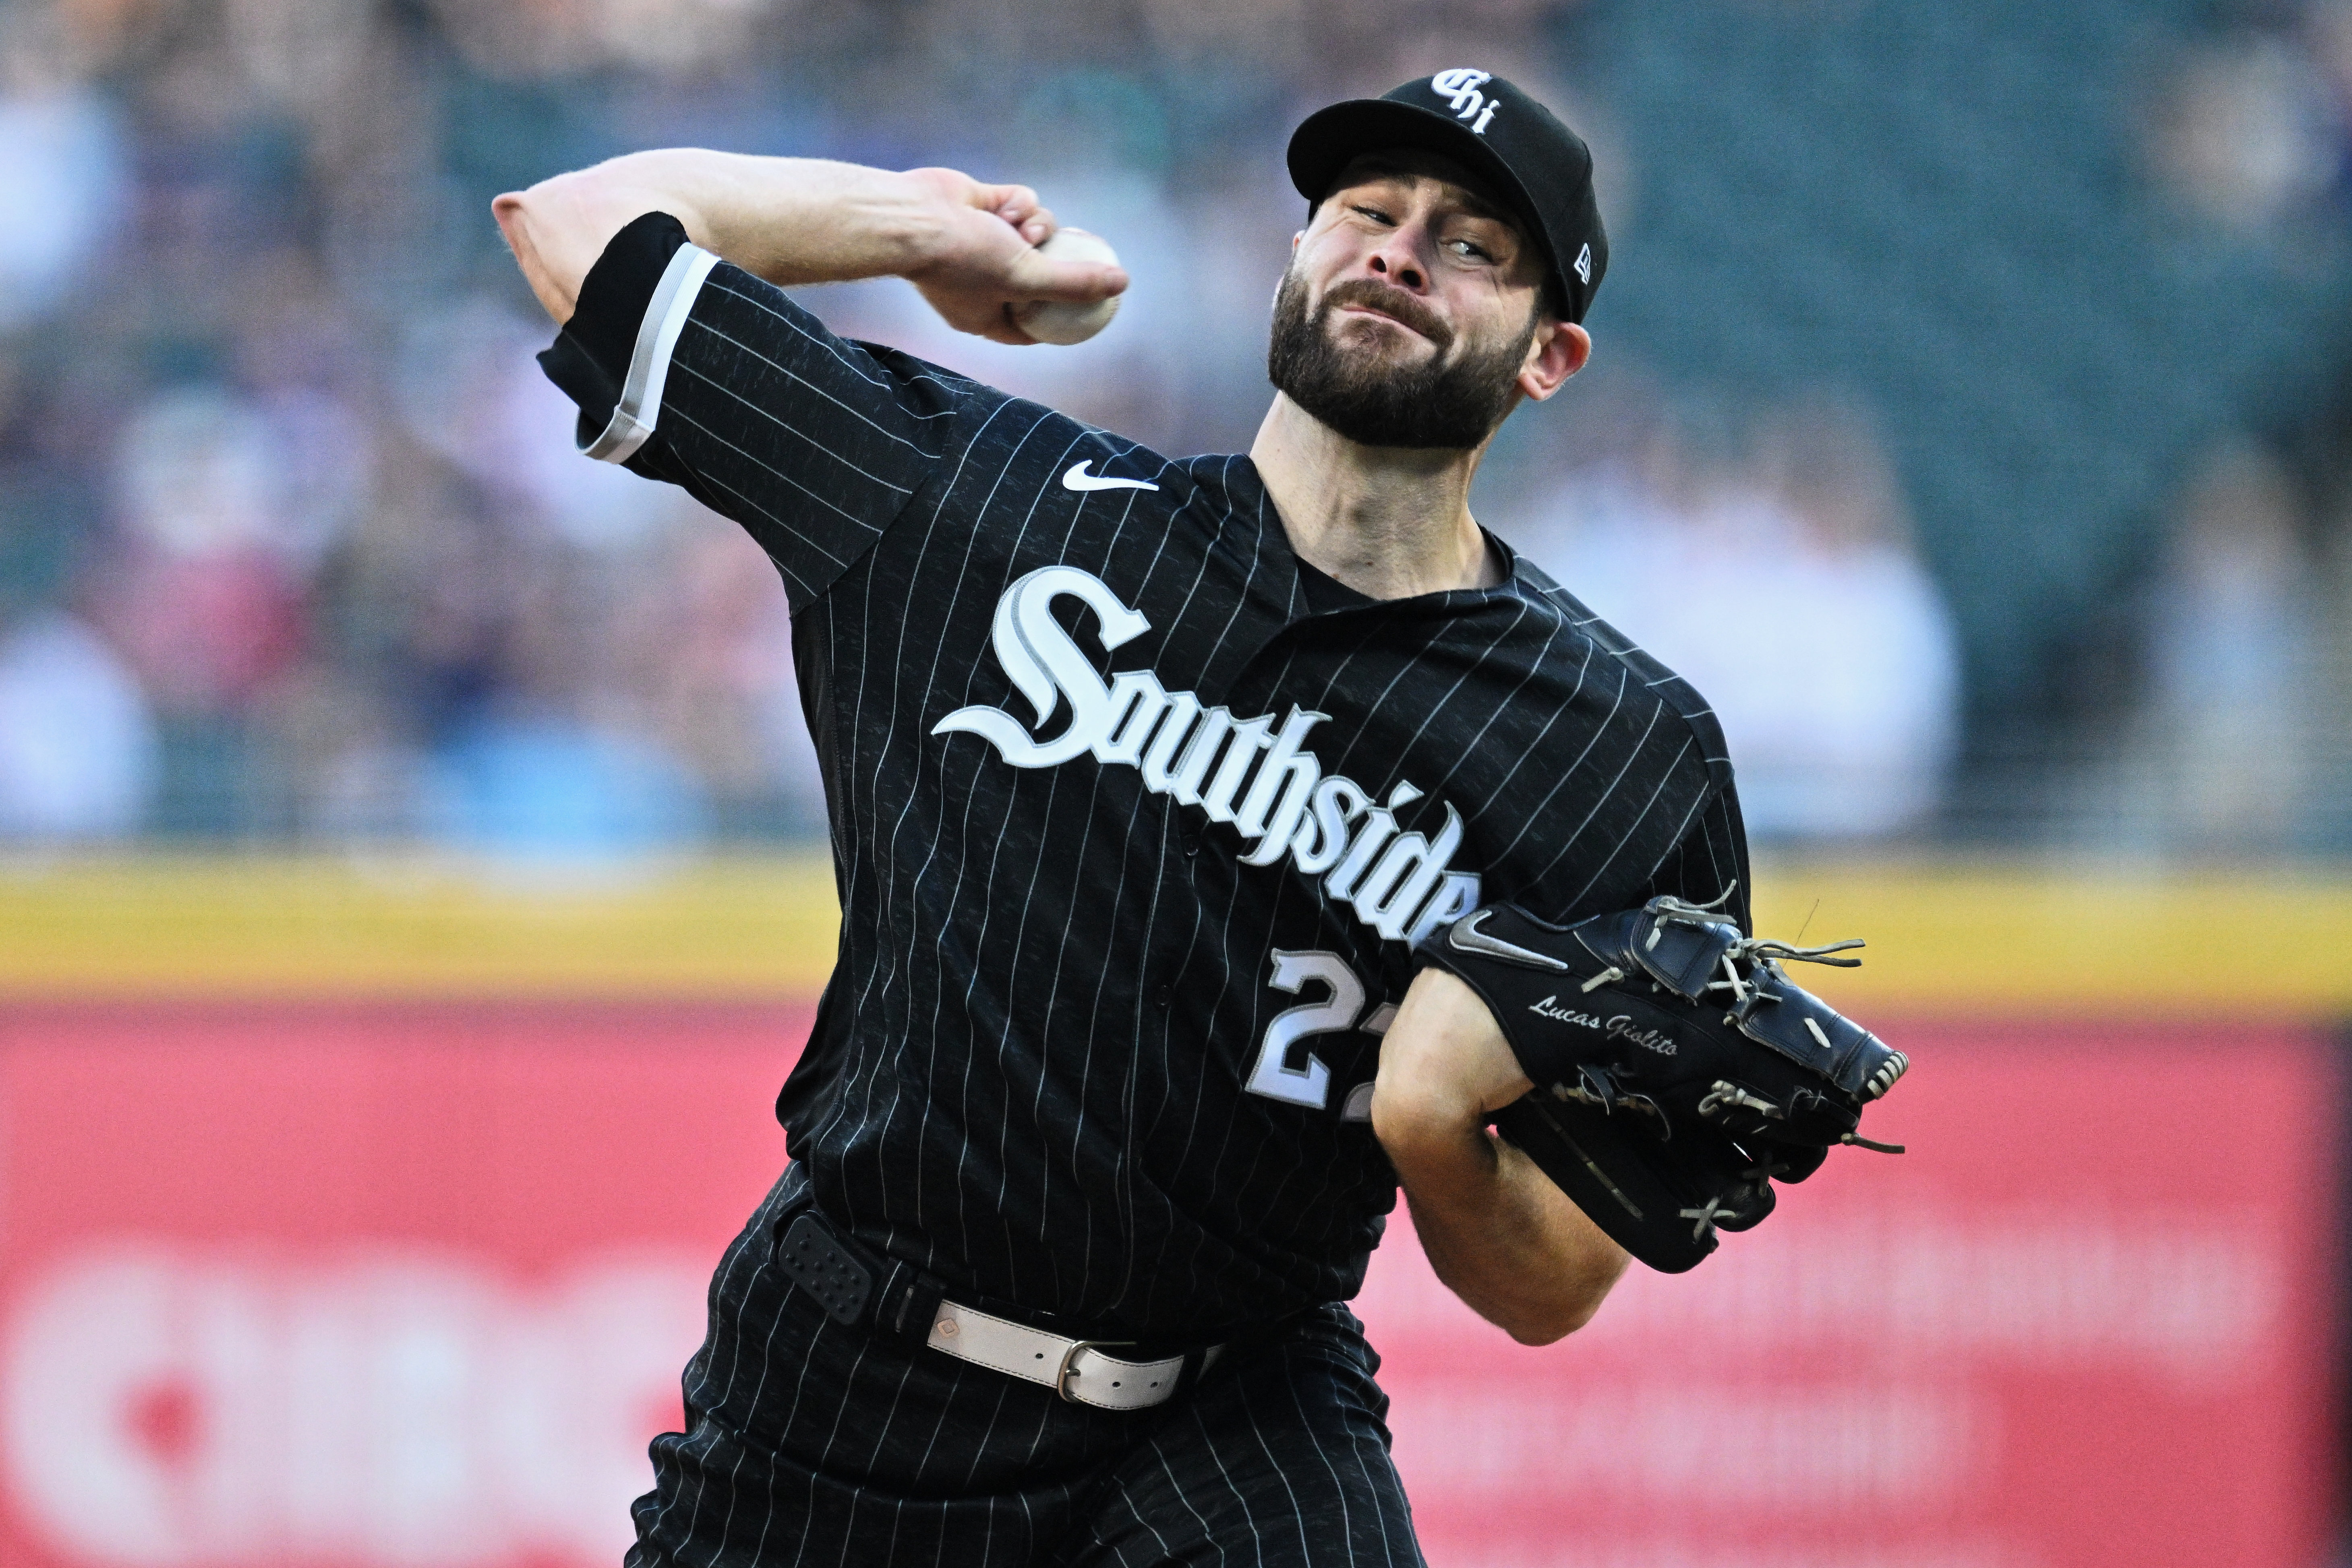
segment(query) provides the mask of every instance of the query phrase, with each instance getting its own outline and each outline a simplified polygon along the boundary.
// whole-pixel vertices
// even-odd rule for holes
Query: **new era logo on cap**
[[[1489,100],[1478,90],[1481,85],[1492,79],[1492,72],[1465,68],[1456,68],[1442,71],[1431,78],[1431,89],[1441,98],[1446,99],[1459,120],[1467,122],[1472,131],[1484,135],[1500,103]]]
[[[1587,243],[1582,246],[1573,265],[1573,269],[1580,281],[1588,285],[1591,282],[1592,260],[1591,245]]]

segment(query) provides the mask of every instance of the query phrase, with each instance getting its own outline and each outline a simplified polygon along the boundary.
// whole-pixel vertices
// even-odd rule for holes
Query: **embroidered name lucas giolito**
[[[812,1037],[777,1103],[794,1164],[785,1186],[859,1243],[935,1274],[957,1301],[1005,1302],[1104,1334],[1202,1338],[1352,1296],[1396,1196],[1394,1175],[1365,1119],[1381,1030],[1412,977],[1412,941],[1485,901],[1509,899],[1563,922],[1673,894],[1703,904],[1748,882],[1721,733],[1696,693],[1523,561],[1500,587],[1374,602],[1301,567],[1250,461],[1237,455],[1176,459],[888,349],[841,340],[781,291],[694,247],[670,217],[647,214],[612,241],[544,366],[579,405],[585,450],[683,487],[751,531],[787,584],[803,696],[824,775],[844,918],[837,963]]]

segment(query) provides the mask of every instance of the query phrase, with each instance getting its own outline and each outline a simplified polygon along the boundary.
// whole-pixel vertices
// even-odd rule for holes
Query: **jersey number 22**
[[[1323,1108],[1328,1102],[1330,1071],[1327,1064],[1308,1051],[1298,1064],[1293,1065],[1293,1046],[1312,1036],[1347,1031],[1358,1026],[1368,995],[1360,979],[1341,956],[1327,950],[1275,950],[1271,985],[1278,990],[1300,995],[1311,982],[1328,989],[1328,998],[1288,1009],[1270,1019],[1246,1087],[1252,1092],[1309,1108]],[[1393,1009],[1383,1006],[1368,1023],[1384,1024]]]

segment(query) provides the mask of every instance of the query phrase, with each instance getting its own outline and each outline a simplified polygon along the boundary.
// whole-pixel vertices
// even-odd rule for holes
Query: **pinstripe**
[[[936,1100],[928,1098],[919,1103],[916,1145],[920,1158],[928,1155],[928,1140],[924,1137]],[[934,990],[929,1038],[936,1040],[940,1032],[947,998],[943,991]],[[942,824],[935,824],[918,880],[928,873],[937,855]],[[981,914],[981,938],[984,943],[988,924],[994,915],[994,900],[984,895],[973,903]],[[959,903],[969,866],[960,859],[951,868],[953,881],[950,899]],[[949,956],[945,948],[952,935],[944,926],[939,933],[932,956],[935,966],[945,964]],[[975,1062],[974,1054],[967,1052],[961,1065],[967,1092]],[[940,652],[935,649],[927,680],[927,691],[936,685]],[[919,1182],[917,1206],[908,1221],[917,1228],[922,1228],[924,1217],[919,1207],[920,1186]],[[966,801],[964,813],[968,837],[970,813],[979,798],[976,794]],[[910,797],[907,811],[900,816],[902,827],[914,809],[916,798]],[[961,1163],[970,1147],[968,1141],[958,1149],[958,1164]],[[956,593],[960,599],[964,582],[960,576]],[[897,1116],[899,1106],[894,1102],[891,1115]],[[982,878],[984,887],[992,878]]]
[[[1125,1480],[1121,1479],[1114,1482],[1116,1493],[1128,1512],[1139,1521],[1163,1558],[1172,1557],[1169,1538],[1137,1507]],[[1129,1561],[1123,1549],[1113,1547],[1118,1563],[1124,1566]],[[1222,1562],[1223,1554],[1221,1548],[1218,1554]]]
[[[955,486],[961,479],[964,470],[963,459],[960,457],[940,505],[933,508],[930,528],[934,533],[945,513],[945,495],[951,495]],[[898,716],[904,710],[895,702],[887,709],[890,716],[887,728],[882,739],[881,751],[887,756],[896,738]],[[887,985],[895,977],[898,957],[896,950],[885,954],[886,968],[868,984],[868,990],[876,983]],[[883,894],[886,907],[894,907],[898,902],[898,891],[896,885],[897,861],[893,858],[888,862],[893,874]],[[901,622],[898,629],[898,653],[903,656],[906,638],[911,634],[913,623],[909,621]],[[992,409],[974,437],[984,434],[1003,408],[1001,404],[998,409]],[[962,588],[962,578],[961,570],[954,590],[954,599],[960,601]],[[907,810],[911,811],[917,796],[909,792]],[[919,865],[913,875],[919,881],[923,868]],[[848,1108],[845,1096],[842,1103],[845,1111]],[[906,816],[903,811],[899,820],[902,825]]]
[[[1252,1539],[1263,1542],[1267,1528],[1285,1529],[1296,1532],[1297,1559],[1308,1560],[1311,1549],[1297,1495],[1282,1458],[1276,1454],[1257,1420],[1254,1385],[1244,1396],[1244,1405],[1249,1413],[1249,1430],[1268,1469],[1278,1479],[1286,1506],[1270,1522],[1268,1527],[1258,1527],[1255,1511],[1252,1515]]]
[[[915,444],[866,415],[856,404],[835,395],[818,382],[796,373],[789,365],[762,354],[747,343],[713,326],[700,324],[701,329],[740,352],[774,369],[814,397],[889,440],[919,452]],[[896,485],[848,464],[829,447],[820,446],[811,435],[780,421],[778,428],[874,481],[902,491],[911,487]],[[730,289],[793,334],[815,340],[785,314],[771,310],[756,299]],[[836,353],[831,357],[867,382],[870,388],[879,388],[880,378],[867,378],[847,356]],[[919,417],[949,417],[947,411],[938,411]]]
[[[1606,855],[1596,863],[1585,886],[1589,886],[1605,875],[1628,840],[1621,836]],[[1635,825],[1655,807],[1665,788],[1662,779],[1645,800],[1634,821]],[[1559,855],[1555,855],[1554,863],[1566,855],[1569,846],[1564,845]],[[1685,752],[1689,749],[1686,744],[1682,749]],[[1585,889],[1579,888],[1579,897]]]
[[[1265,1545],[1248,1497],[1237,1480],[1227,1460],[1234,1446],[1222,1443],[1210,1450],[1208,1470],[1213,1473],[1217,1488],[1229,1496],[1242,1516],[1241,1529],[1218,1532],[1233,1542],[1247,1542],[1252,1561],[1264,1568]],[[1188,1487],[1189,1480],[1165,1453],[1160,1456],[1164,1473],[1188,1495],[1209,1490],[1204,1486],[1195,1489]],[[1249,1421],[1245,1396],[1234,1425]],[[1220,1561],[1225,1557],[1226,1540],[1220,1540],[1217,1548]]]
[[[1273,951],[1331,953],[1361,980],[1368,1008],[1402,998],[1412,956],[1373,925],[1373,901],[1464,870],[1551,918],[1572,918],[1668,891],[1706,900],[1746,870],[1721,729],[1696,694],[1537,570],[1513,559],[1502,586],[1317,614],[1276,511],[1246,457],[1171,458],[890,350],[836,339],[782,293],[720,264],[674,339],[658,426],[627,465],[685,486],[741,522],[772,559],[793,601],[795,657],[825,779],[843,911],[839,958],[811,1039],[778,1103],[796,1162],[791,1202],[812,1201],[862,1242],[929,1267],[957,1290],[1118,1337],[1193,1333],[1346,1300],[1395,1197],[1393,1174],[1367,1125],[1341,1121],[1339,1103],[1377,1063],[1378,1040],[1348,1025],[1293,1046],[1329,1073],[1327,1103],[1303,1106],[1246,1090],[1270,1019],[1323,996],[1270,988]],[[712,1333],[687,1380],[694,1430],[656,1445],[658,1488],[638,1509],[645,1568],[761,1568],[872,1560],[1024,1563],[1046,1542],[1101,1541],[1097,1561],[1418,1562],[1369,1378],[1321,1341],[1263,1390],[1234,1386],[1119,1437],[1000,1378],[929,1354],[871,1351],[836,1325],[793,1325],[792,1301],[748,1230],[714,1280]],[[992,710],[1043,744],[1079,722],[1087,685],[1145,672],[1190,707],[1137,710],[1201,791],[1086,748],[1048,766],[943,718]],[[1244,863],[1255,759],[1292,709],[1325,716],[1289,744],[1321,785],[1294,838]],[[1145,628],[1107,650],[1107,611],[1051,600],[1047,622],[996,619],[1012,587],[1049,566],[1078,570]],[[1459,820],[1451,859],[1408,885],[1402,868],[1343,896],[1303,866],[1313,844],[1407,868]],[[1060,476],[1080,458],[1160,487],[1072,494]],[[1007,660],[1066,648],[1032,678]],[[1055,710],[1034,724],[1029,694],[1045,689]]]
[[[774,458],[765,458],[714,434],[709,425],[698,425],[702,436],[734,447],[734,451],[774,480],[777,485],[782,485],[798,496],[804,496],[863,534],[882,534],[882,529],[836,501],[824,490],[811,485],[803,485],[793,473],[793,454],[774,454]],[[770,417],[769,422],[782,435],[790,435],[840,468],[845,468],[874,486],[905,496],[913,492],[911,485],[896,485],[877,473],[870,473],[827,446],[818,446],[811,434]],[[737,402],[767,419],[767,413],[721,381],[685,366],[693,378],[710,388],[710,395]],[[824,550],[816,534],[801,534],[814,550]],[[710,335],[725,343],[734,343],[734,339],[714,330]],[[769,515],[769,519],[774,519],[774,513],[762,507],[762,513]],[[904,440],[892,434],[889,440]],[[793,376],[793,381],[800,381],[800,376]]]
[[[1601,650],[1589,642],[1572,650],[1578,657],[1575,679],[1563,699],[1542,705],[1543,721],[1530,746],[1521,747],[1496,789],[1475,809],[1482,813],[1505,812],[1517,785],[1519,770],[1538,757],[1549,757],[1545,747],[1557,725],[1574,722],[1584,690],[1584,684]],[[1507,859],[1507,853],[1499,853],[1495,857],[1499,862]],[[1535,816],[1528,814],[1526,821],[1532,824]],[[1543,658],[1548,661],[1552,653],[1549,649]],[[1475,754],[1465,751],[1463,755],[1465,759]],[[1516,838],[1507,849],[1517,848]]]
[[[830,563],[845,565],[859,552],[866,534],[878,538],[885,528],[841,506],[814,484],[805,483],[786,466],[782,454],[761,455],[724,435],[708,421],[680,414],[692,428],[693,437],[709,441],[745,461],[772,489],[778,485],[818,506],[856,531],[845,549],[836,555],[824,544],[822,531],[793,528],[774,507],[753,499],[754,493],[730,486],[730,490],[766,521],[787,529],[807,548],[824,557]],[[715,397],[725,399],[765,418],[765,413],[714,378],[682,361],[679,368]],[[863,476],[872,478],[854,465],[842,464]],[[906,486],[884,486],[903,495]],[[837,455],[825,454],[839,462]]]
[[[699,1519],[704,1497],[704,1488],[698,1486],[695,1496],[694,1506],[688,1522],[688,1530],[690,1534]],[[728,1382],[720,1396],[722,1400],[731,1392],[735,1375],[740,1369],[740,1356],[730,1358]],[[760,1270],[754,1270],[754,1282],[765,1265]]]
[[[803,1396],[808,1386],[809,1364],[803,1359],[798,1369],[791,1402],[785,1412],[785,1421],[788,1426],[797,1418]],[[776,1521],[777,1514],[772,1503],[763,1513],[761,1533],[752,1553],[753,1561],[765,1561],[767,1542]],[[772,1354],[776,1333],[781,1327],[782,1320],[778,1319],[771,1323],[764,1354]]]
[[[1006,1007],[1009,1013],[1021,1013],[1016,991],[1026,970],[1020,958],[1029,936],[1030,918],[1043,866],[1034,860],[1013,925],[1012,973],[1007,981]],[[1055,1228],[1054,1190],[1049,1185],[1037,1191],[1034,1203],[1023,1209],[1008,1203],[998,1206],[1005,1224],[1010,1225],[1017,1211],[1049,1233]],[[981,926],[982,942],[999,906],[996,886],[996,873],[1004,841],[1001,837],[992,848],[981,895],[985,906]],[[1019,551],[1047,497],[1047,487],[1041,482],[1013,536],[1012,548]],[[1047,473],[1056,472],[1085,438],[1082,434],[1076,432],[1046,465]],[[1042,1127],[1050,1120],[1043,1113],[1046,1081],[1041,1076],[1032,1102],[1033,1120]],[[1061,967],[1057,962],[1048,967],[1053,978],[1042,1016],[1052,1017],[1054,996],[1058,992]],[[1059,793],[1061,779],[1057,773],[1045,782],[1046,801],[1042,815],[1051,820],[1053,802]],[[1079,1074],[1084,1080],[1091,1064],[1094,1036],[1087,1033]],[[1085,1108],[1080,1104],[1074,1132],[1083,1137]],[[1091,1207],[1083,1187],[1071,1194],[1084,1207]],[[1082,1257],[1081,1273],[1092,1264],[1090,1255]],[[1081,1232],[1091,1239],[1093,1228],[1087,1225]],[[976,791],[972,802],[981,799]]]
[[[739,1478],[744,1454],[739,1453],[730,1476],[730,1482],[727,1495],[727,1511],[720,1526],[718,1542],[710,1555],[714,1564],[723,1553],[733,1525],[736,1505],[740,1494],[732,1483]],[[761,1367],[752,1396],[752,1403],[758,1404],[761,1392],[764,1390],[772,1362],[768,1353],[772,1346],[776,1326],[772,1324],[767,1343],[763,1345]],[[700,1500],[698,1493],[698,1514]]]
[[[1588,737],[1578,753],[1542,798],[1541,806],[1547,806],[1573,782],[1580,768],[1610,737],[1607,727],[1622,709],[1629,683],[1622,670],[1604,726]],[[1530,814],[1496,858],[1507,864],[1531,832],[1536,832],[1542,817]],[[1591,799],[1591,803],[1579,823],[1561,837],[1570,841],[1607,800],[1607,790]],[[1626,748],[1624,765],[1629,766],[1639,755],[1638,745]]]
[[[1156,1441],[1151,1446],[1154,1459],[1184,1511],[1191,1519],[1199,1536],[1203,1539],[1214,1539],[1208,1521],[1192,1500],[1192,1491],[1183,1484],[1166,1448]],[[1225,1541],[1215,1539],[1214,1547],[1217,1561],[1222,1563],[1229,1559]]]
[[[866,384],[869,392],[888,392],[893,384],[890,376],[867,368],[872,359],[857,345],[849,343],[814,326],[796,309],[778,308],[775,291],[760,287],[741,287],[730,281],[740,273],[714,272],[707,287],[731,296],[770,321],[771,328],[787,339],[799,340]],[[933,371],[932,374],[960,381],[950,373]]]
[[[688,1369],[683,1386],[684,1403],[689,1417],[709,1400],[711,1389],[709,1371],[723,1343],[717,1327],[720,1320],[719,1303],[728,1296],[738,1268],[756,1254],[751,1249],[734,1248],[715,1277],[710,1293],[714,1331]],[[675,1500],[664,1500],[655,1515],[650,1528],[657,1529],[667,1519]],[[751,1283],[755,1284],[767,1265],[763,1262],[753,1266]],[[755,1227],[773,1199],[773,1193],[752,1220]],[[731,1390],[735,1358],[731,1356],[728,1387]],[[701,1490],[698,1485],[696,1499],[696,1518],[698,1514]],[[704,1368],[698,1376],[694,1371],[696,1363]]]
[[[1641,747],[1648,739],[1664,716],[1664,709],[1651,712],[1634,748],[1621,762],[1606,786],[1592,801],[1542,870],[1547,872],[1558,865],[1584,832],[1611,803],[1641,757]],[[1601,863],[1605,866],[1615,852],[1613,847]]]

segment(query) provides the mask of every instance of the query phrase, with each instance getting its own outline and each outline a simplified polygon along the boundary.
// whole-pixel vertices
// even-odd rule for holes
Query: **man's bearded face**
[[[1484,343],[1463,339],[1416,296],[1374,277],[1356,277],[1333,285],[1310,308],[1306,280],[1295,263],[1286,275],[1276,298],[1268,355],[1268,375],[1274,385],[1307,413],[1349,440],[1371,446],[1458,450],[1475,449],[1487,439],[1518,400],[1516,382],[1537,329],[1537,311],[1531,308],[1525,327],[1507,340]],[[1365,306],[1394,318],[1427,339],[1434,350],[1424,352],[1394,329],[1339,313],[1349,305]]]

